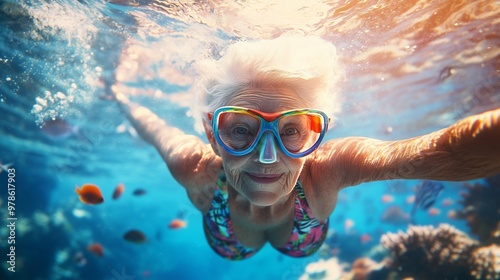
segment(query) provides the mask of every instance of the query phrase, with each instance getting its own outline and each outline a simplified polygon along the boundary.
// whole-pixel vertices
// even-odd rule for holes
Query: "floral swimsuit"
[[[229,211],[228,198],[228,185],[224,171],[222,170],[217,181],[213,199],[209,210],[203,217],[205,233],[208,243],[215,252],[226,259],[239,260],[248,258],[255,254],[259,249],[249,248],[240,243],[236,238],[232,225]],[[276,248],[282,253],[294,257],[303,257],[308,256],[316,252],[322,244],[326,236],[328,228],[328,218],[323,223],[314,218],[308,204],[301,184],[298,181],[295,186],[296,191],[295,204],[295,212],[293,228],[291,235],[287,243],[282,248]]]

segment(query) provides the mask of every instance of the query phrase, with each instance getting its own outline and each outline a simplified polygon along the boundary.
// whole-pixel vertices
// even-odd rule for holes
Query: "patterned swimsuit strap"
[[[228,195],[227,177],[222,167],[221,170],[219,173],[218,180],[217,178],[216,185],[217,189],[226,199]]]

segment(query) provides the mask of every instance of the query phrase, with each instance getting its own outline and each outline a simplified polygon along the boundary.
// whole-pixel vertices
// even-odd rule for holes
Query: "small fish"
[[[448,197],[448,198],[443,199],[442,201],[442,205],[446,207],[451,206],[453,203],[453,199],[452,199]]]
[[[79,189],[77,185],[75,191],[79,196],[80,199],[83,203],[88,204],[94,205],[102,203],[104,200],[102,194],[100,190],[96,185],[90,184],[85,184],[80,188]]]
[[[146,192],[144,189],[136,189],[135,191],[134,189],[133,195],[138,196],[144,195]]]
[[[457,217],[456,211],[452,210],[449,210],[447,214],[447,217],[451,219],[456,219]]]
[[[113,200],[115,200],[119,198],[123,193],[124,191],[124,186],[121,182],[115,189],[112,196]]]
[[[350,231],[350,230],[354,225],[354,221],[350,219],[346,219],[344,223],[344,230],[346,233]]]
[[[168,227],[171,229],[178,229],[185,228],[187,225],[186,221],[185,221],[181,219],[175,219],[171,221]]]
[[[431,216],[435,216],[440,215],[441,211],[437,208],[433,207],[428,210],[428,215]]]
[[[361,235],[360,239],[361,243],[364,243],[362,244],[368,243],[372,241],[372,237],[368,234],[366,233],[362,235]]]
[[[394,197],[391,195],[386,195],[388,194],[384,195],[383,195],[381,200],[382,200],[383,203],[390,203],[394,201]]]
[[[177,213],[177,214],[176,218],[171,221],[168,227],[171,229],[178,229],[185,228],[187,225],[187,223],[185,219],[184,218],[186,214],[186,210],[179,210]]]
[[[104,255],[104,250],[101,244],[97,243],[90,244],[92,245],[87,246],[87,250],[94,254],[95,255],[101,257]]]
[[[415,199],[411,213],[412,223],[414,223],[414,216],[419,207],[424,210],[428,210],[435,202],[437,198],[444,188],[444,185],[441,183],[433,181],[425,180],[418,184],[416,188]]]
[[[413,204],[415,201],[415,195],[411,195],[405,198],[407,199],[405,200],[407,204]]]
[[[134,229],[126,232],[123,236],[124,239],[130,242],[135,243],[143,243],[147,241],[147,239],[145,235],[141,231]]]

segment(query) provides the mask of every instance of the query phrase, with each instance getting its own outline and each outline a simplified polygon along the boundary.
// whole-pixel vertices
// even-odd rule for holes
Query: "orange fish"
[[[185,228],[187,225],[186,221],[185,221],[181,219],[175,219],[171,221],[168,227],[171,229],[178,229]]]
[[[147,241],[147,239],[145,235],[141,231],[133,229],[134,230],[130,230],[124,234],[123,238],[128,241],[130,242],[137,243],[143,243]]]
[[[368,234],[364,233],[366,234],[361,235],[360,240],[363,243],[367,243],[371,241],[372,241],[372,237]]]
[[[413,204],[415,201],[415,195],[410,195],[412,196],[408,196],[406,199],[406,203],[409,204]]]
[[[457,217],[456,212],[453,210],[449,210],[447,214],[447,217],[451,219],[456,219]]]
[[[442,200],[442,205],[446,207],[451,206],[453,204],[453,200],[450,198],[446,198]]]
[[[442,212],[438,209],[433,207],[434,208],[430,208],[428,211],[428,214],[431,216],[435,216],[440,214]]]
[[[394,200],[393,196],[389,195],[383,195],[382,198],[382,202],[385,203],[389,203],[393,201]]]
[[[90,204],[94,205],[102,203],[104,200],[102,194],[100,190],[96,185],[90,184],[85,184],[79,189],[77,185],[75,191],[78,194],[80,199],[83,203]]]
[[[344,228],[345,232],[348,232],[354,225],[354,221],[350,219],[346,219],[344,223]]]
[[[97,243],[93,243],[87,247],[87,250],[94,254],[95,255],[101,257],[104,255],[104,250],[101,244]]]
[[[122,194],[124,191],[124,186],[121,182],[115,189],[112,196],[113,200],[115,200],[119,198]]]

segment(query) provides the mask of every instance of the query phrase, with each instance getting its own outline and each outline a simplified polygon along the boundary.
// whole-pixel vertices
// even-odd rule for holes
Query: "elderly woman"
[[[328,218],[335,208],[339,191],[346,187],[377,180],[397,179],[470,180],[500,173],[500,109],[467,118],[447,128],[419,137],[397,141],[385,141],[355,137],[330,140],[320,146],[337,106],[334,93],[338,76],[335,49],[329,42],[313,37],[285,36],[276,39],[236,43],[228,47],[220,59],[204,65],[206,75],[200,95],[200,120],[205,130],[209,145],[194,135],[188,135],[160,119],[146,108],[133,104],[120,92],[114,92],[118,104],[142,137],[156,147],[174,178],[184,187],[191,202],[202,212],[206,239],[215,252],[225,258],[234,260],[245,259],[253,255],[268,242],[283,254],[295,257],[307,256],[316,252],[324,240],[328,229]]]

